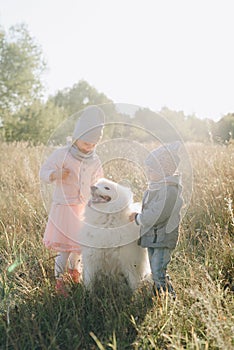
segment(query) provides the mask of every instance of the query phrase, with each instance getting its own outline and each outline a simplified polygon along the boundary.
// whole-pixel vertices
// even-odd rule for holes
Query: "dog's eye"
[[[110,188],[106,186],[103,188],[106,190],[110,190]]]

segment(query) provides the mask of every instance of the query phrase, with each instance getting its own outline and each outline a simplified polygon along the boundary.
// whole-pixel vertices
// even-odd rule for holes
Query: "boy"
[[[149,186],[143,197],[142,204],[142,213],[132,213],[129,217],[130,222],[135,220],[137,225],[141,225],[139,244],[143,247],[147,247],[153,280],[154,280],[154,294],[159,296],[166,292],[171,294],[175,298],[175,292],[167,274],[167,267],[171,259],[171,254],[177,243],[179,233],[180,211],[183,203],[181,194],[182,190],[179,175],[175,174],[180,160],[178,154],[180,146],[180,141],[165,146],[161,146],[150,153],[145,162]]]

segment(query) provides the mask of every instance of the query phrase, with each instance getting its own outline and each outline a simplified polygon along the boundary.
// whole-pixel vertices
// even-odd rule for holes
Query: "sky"
[[[165,106],[173,110],[182,111],[187,115],[195,114],[198,118],[210,118],[218,121],[223,115],[234,112],[234,39],[233,0],[65,0],[0,0],[0,24],[7,31],[10,26],[25,22],[31,34],[42,49],[48,68],[43,78],[46,83],[46,94],[55,94],[59,89],[70,88],[82,78],[116,103],[126,103],[149,108],[159,112]]]

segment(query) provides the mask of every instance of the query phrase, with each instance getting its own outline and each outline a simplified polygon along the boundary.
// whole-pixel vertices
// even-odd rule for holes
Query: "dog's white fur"
[[[150,271],[147,251],[136,244],[139,237],[139,227],[133,222],[129,223],[129,214],[135,210],[133,203],[133,196],[130,189],[109,180],[102,178],[92,188],[92,196],[89,203],[86,207],[85,211],[83,228],[79,235],[79,240],[82,250],[83,274],[83,281],[86,287],[91,287],[95,277],[100,273],[115,276],[124,275],[128,282],[132,290],[135,290]]]

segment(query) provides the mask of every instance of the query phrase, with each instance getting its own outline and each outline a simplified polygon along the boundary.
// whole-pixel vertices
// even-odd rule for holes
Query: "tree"
[[[14,113],[23,107],[30,105],[35,98],[39,98],[42,90],[41,75],[45,68],[45,62],[43,61],[41,49],[30,35],[27,28],[24,24],[11,27],[7,35],[2,28],[0,32],[0,110],[1,116],[4,120],[7,115]]]
[[[155,141],[157,140],[161,142],[170,142],[178,139],[178,132],[174,122],[175,120],[176,112],[169,111],[168,109],[164,108],[164,110],[159,113],[153,111],[147,108],[143,108],[138,110],[135,114],[135,119],[134,117],[135,122],[142,126],[143,129],[146,129],[145,135],[142,140],[150,142],[153,140]],[[154,136],[153,138],[149,136],[151,132]],[[173,120],[172,115],[174,118]]]
[[[39,100],[35,100],[30,106],[22,107],[19,112],[15,113],[11,118],[9,118],[5,125],[4,132],[4,139],[7,141],[29,141],[34,144],[41,143],[46,143],[56,128],[65,118],[64,112],[60,108],[55,106],[50,100],[45,103]]]
[[[229,140],[234,138],[234,113],[229,113],[226,115],[217,122],[216,127],[216,134],[215,136],[217,140],[221,139],[221,141],[228,142]]]
[[[99,93],[96,89],[83,80],[82,80],[75,84],[74,84],[72,88],[67,88],[63,90],[58,92],[55,96],[51,98],[56,106],[64,108],[67,113],[67,117],[83,109],[89,105],[98,105],[107,103],[111,103],[112,101],[106,97],[103,93]]]

